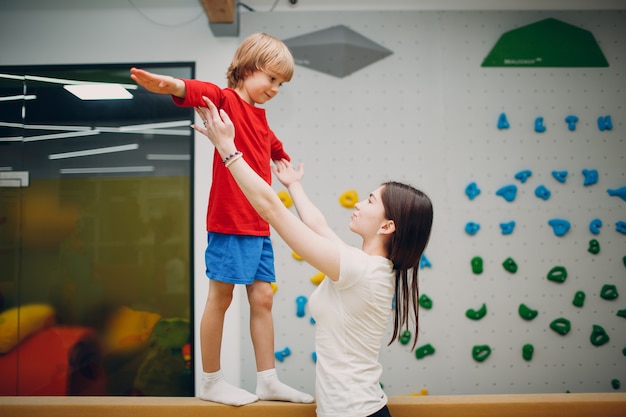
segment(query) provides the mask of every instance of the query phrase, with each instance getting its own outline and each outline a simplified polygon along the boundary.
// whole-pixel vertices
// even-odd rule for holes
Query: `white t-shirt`
[[[368,255],[358,249],[342,245],[340,252],[340,278],[336,281],[325,278],[311,296],[309,302],[310,310],[316,324],[315,343],[317,359],[316,366],[316,401],[318,417],[364,417],[379,411],[388,401],[379,383],[382,367],[378,360],[381,343],[391,316],[395,277],[392,262],[384,257]]]

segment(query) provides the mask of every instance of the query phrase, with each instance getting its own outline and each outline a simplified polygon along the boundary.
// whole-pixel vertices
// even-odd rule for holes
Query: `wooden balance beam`
[[[241,407],[237,407],[203,401],[195,398],[151,397],[35,397],[15,396],[17,397],[0,397],[0,416],[5,417],[134,417],[138,416],[167,417],[315,417],[315,405],[262,401]],[[626,393],[583,393],[579,394],[518,394],[443,396],[436,395],[414,396],[390,396],[388,406],[393,417],[481,417],[486,416],[509,417],[626,417]]]

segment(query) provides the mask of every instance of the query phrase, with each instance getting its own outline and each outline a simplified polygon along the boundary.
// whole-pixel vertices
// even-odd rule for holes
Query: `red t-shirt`
[[[191,106],[205,106],[201,96],[207,96],[218,108],[226,111],[235,126],[235,145],[252,169],[260,175],[270,185],[272,174],[269,160],[291,159],[284,150],[282,144],[269,127],[264,109],[248,104],[233,89],[227,88],[223,89],[213,83],[185,79],[186,97],[182,99],[172,96],[175,104],[186,107]],[[213,159],[212,182],[210,190],[206,222],[207,231],[228,234],[263,236],[269,236],[270,232],[269,224],[260,217],[248,201],[230,173],[223,165],[220,155],[215,150]]]

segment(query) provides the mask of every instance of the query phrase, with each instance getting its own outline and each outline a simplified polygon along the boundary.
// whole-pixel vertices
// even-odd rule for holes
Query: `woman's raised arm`
[[[208,137],[216,148],[223,161],[225,166],[231,173],[242,191],[259,215],[273,227],[290,248],[315,268],[333,280],[337,280],[339,276],[339,245],[342,244],[316,233],[285,207],[274,191],[245,161],[245,157],[235,148],[234,137],[235,130],[233,124],[226,112],[218,109],[208,98],[204,98],[207,107],[195,107],[196,111],[204,121],[204,126],[191,125],[196,131]]]

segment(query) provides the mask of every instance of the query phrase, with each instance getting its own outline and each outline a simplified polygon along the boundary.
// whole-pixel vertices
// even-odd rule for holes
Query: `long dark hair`
[[[394,326],[393,334],[389,344],[394,342],[402,329],[408,330],[410,319],[415,323],[415,337],[411,350],[415,348],[418,332],[418,308],[419,296],[418,275],[420,260],[429,240],[433,221],[433,213],[432,202],[425,193],[409,185],[391,181],[382,184],[381,197],[387,219],[394,221],[396,231],[392,234],[388,247],[388,257],[393,262],[395,273],[395,293]]]

